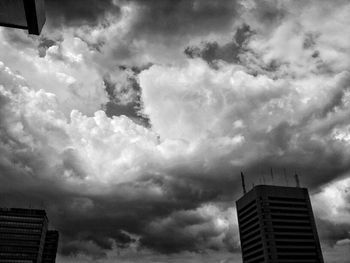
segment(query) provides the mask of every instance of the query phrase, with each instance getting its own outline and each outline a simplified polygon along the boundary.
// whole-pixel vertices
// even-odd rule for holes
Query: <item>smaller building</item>
[[[0,208],[0,263],[28,263],[55,262],[55,255],[52,254],[57,252],[58,236],[57,231],[52,231],[48,230],[48,219],[45,210],[33,209],[11,208]],[[46,261],[41,261],[45,258]]]
[[[42,263],[53,263],[55,262],[58,244],[59,235],[58,231],[53,230],[49,230],[46,234],[44,249],[42,259]]]

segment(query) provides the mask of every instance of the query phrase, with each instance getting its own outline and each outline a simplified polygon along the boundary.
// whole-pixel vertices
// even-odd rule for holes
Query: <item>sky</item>
[[[239,171],[245,171],[248,189],[262,182],[293,186],[293,174],[298,173],[302,185],[309,190],[325,260],[329,263],[349,263],[350,234],[350,2],[345,0],[328,1],[322,0],[291,1],[273,0],[73,0],[46,0],[46,23],[40,36],[29,35],[25,30],[0,28],[0,206],[43,208],[47,211],[51,227],[60,231],[60,241],[57,262],[186,263],[240,263],[241,259],[235,202],[242,194]],[[275,181],[271,183],[270,168],[274,173]]]

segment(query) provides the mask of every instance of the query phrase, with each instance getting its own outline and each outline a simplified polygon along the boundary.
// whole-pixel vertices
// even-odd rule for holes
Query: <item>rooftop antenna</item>
[[[288,186],[288,180],[286,172],[286,169],[285,168],[283,169],[284,173],[284,179],[285,177],[286,186]]]
[[[273,185],[274,179],[273,170],[271,166],[270,168],[270,171],[272,182]]]
[[[299,177],[295,172],[295,175],[296,187],[300,188],[300,184]]]
[[[262,179],[263,185],[266,185],[265,179],[264,175],[262,175]]]
[[[242,183],[243,193],[246,194],[246,191],[245,180],[243,172],[241,170],[241,179]]]

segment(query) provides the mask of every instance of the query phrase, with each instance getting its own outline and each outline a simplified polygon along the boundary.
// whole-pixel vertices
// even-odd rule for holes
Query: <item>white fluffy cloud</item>
[[[316,194],[313,196],[314,208],[317,212],[319,218],[325,220],[333,222],[336,224],[349,224],[350,212],[350,177],[344,177],[346,178],[327,184],[321,192]],[[337,240],[341,243],[347,241]],[[349,235],[350,237],[350,230]]]
[[[33,38],[28,39],[25,33],[21,31],[15,32],[4,29],[0,29],[0,36],[1,40],[0,47],[1,60],[13,70],[20,73],[25,79],[27,85],[36,90],[42,89],[48,92],[55,94],[61,110],[68,116],[72,109],[77,109],[81,111],[85,114],[91,115],[96,111],[102,107],[100,106],[108,101],[107,95],[102,78],[91,57],[91,52],[85,42],[71,35],[71,32],[63,32],[63,40],[58,40],[46,49],[46,56],[40,58],[38,55],[37,45],[39,45],[39,39]],[[14,46],[12,42],[18,38],[21,42],[25,40],[29,42],[25,45]]]
[[[345,153],[349,151],[340,145],[332,132],[335,127],[347,128],[347,123],[344,118],[348,113],[348,103],[349,73],[345,71],[330,76],[318,75],[312,75],[298,79],[288,76],[277,79],[267,75],[252,76],[240,66],[232,65],[222,65],[219,70],[212,69],[204,61],[196,60],[191,60],[186,67],[180,67],[154,66],[140,74],[140,83],[143,93],[144,111],[150,118],[153,131],[160,135],[161,140],[182,140],[194,149],[199,150],[195,153],[201,156],[210,156],[231,154],[233,161],[238,160],[243,155],[240,165],[243,166],[253,158],[262,158],[271,154],[283,155],[295,151],[302,152],[307,150],[307,144],[313,141],[321,147],[326,142]],[[278,130],[282,125],[288,125],[287,131]],[[274,135],[278,136],[272,142],[266,138]],[[210,149],[210,151],[200,151],[204,149]]]
[[[253,28],[259,32],[253,38],[249,45],[258,54],[262,56],[263,61],[268,63],[275,59],[280,63],[288,63],[288,69],[293,69],[292,73],[301,76],[307,75],[310,71],[314,73],[321,70],[325,72],[333,71],[337,72],[348,69],[350,61],[348,54],[350,49],[350,42],[346,36],[350,35],[349,27],[346,26],[350,23],[348,14],[350,10],[350,7],[347,1],[338,1],[336,6],[328,1],[309,1],[305,2],[285,1],[280,1],[274,6],[277,10],[271,9],[271,16],[276,10],[276,18],[273,24],[263,23],[252,16],[258,12],[260,5],[269,5],[274,3],[274,1],[248,1],[252,4],[246,7],[247,12],[243,14],[243,18],[247,23],[254,24]]]
[[[8,144],[7,147],[17,147],[21,150],[36,151],[48,158],[45,162],[50,165],[61,164],[66,168],[60,176],[84,179],[96,182],[113,182],[118,183],[131,180],[133,175],[138,174],[152,162],[152,151],[156,151],[157,139],[155,134],[142,126],[137,125],[131,120],[123,116],[111,119],[107,117],[103,111],[97,111],[93,117],[87,117],[76,110],[72,111],[69,120],[60,109],[56,96],[43,90],[36,91],[24,86],[23,78],[15,74],[1,63],[1,92],[3,103],[1,120],[3,131],[7,136],[16,140],[16,145]],[[50,154],[54,155],[51,159]],[[50,176],[51,172],[46,176]]]
[[[266,76],[253,77],[237,66],[224,66],[218,71],[211,69],[204,61],[192,60],[186,67],[170,67],[154,66],[150,69],[142,72],[140,76],[140,84],[143,90],[144,112],[151,117],[151,121],[155,131],[165,138],[175,138],[193,141],[201,138],[231,136],[239,141],[239,130],[250,124],[251,120],[257,118],[257,112],[260,108],[265,107],[266,103],[280,98],[289,91],[285,81],[276,81]]]

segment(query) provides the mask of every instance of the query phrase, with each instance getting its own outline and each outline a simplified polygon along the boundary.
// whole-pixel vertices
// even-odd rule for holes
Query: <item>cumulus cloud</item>
[[[148,244],[152,238],[148,230],[155,218],[165,216],[179,209],[194,209],[193,214],[203,212],[195,210],[198,204],[211,200],[213,189],[202,189],[195,183],[186,183],[186,177],[182,180],[177,180],[166,173],[172,158],[180,158],[182,152],[170,153],[168,145],[161,145],[155,133],[123,116],[110,119],[101,111],[95,113],[94,117],[87,117],[76,111],[72,111],[69,121],[61,111],[55,95],[42,90],[36,91],[25,86],[24,79],[2,64],[1,69],[1,112],[1,150],[3,154],[1,159],[2,173],[2,193],[7,196],[7,205],[21,204],[23,197],[37,205],[46,204],[51,205],[47,209],[53,220],[53,225],[60,229],[63,237],[62,253],[87,253],[95,258],[105,255],[104,250],[113,248],[113,244],[122,247],[135,242],[133,238],[123,232],[136,234],[148,240],[141,239],[141,246],[149,247],[156,250],[162,250],[157,244]],[[210,221],[218,220],[212,215],[206,219],[210,228]],[[86,219],[78,226],[82,216]],[[15,193],[24,191],[18,198]],[[172,251],[181,251],[173,247]],[[141,213],[144,219],[138,218]],[[120,207],[116,212],[115,207]],[[219,229],[222,233],[224,228]]]
[[[327,262],[347,262],[344,257],[349,249],[350,230],[350,226],[348,218],[350,217],[349,200],[350,200],[349,195],[350,195],[349,186],[350,180],[348,174],[342,178],[329,183],[319,193],[315,194],[312,198],[313,207],[317,217],[316,220],[319,235],[322,242],[322,245]]]
[[[350,205],[349,201],[350,189],[350,180],[347,176],[345,178],[328,184],[322,191],[314,196],[315,210],[317,210],[318,216],[320,219],[328,221],[334,224],[349,224],[348,219],[350,215]],[[334,242],[340,241],[347,238],[346,237],[341,237]],[[349,231],[347,234],[350,235]]]
[[[58,101],[63,112],[68,116],[73,108],[81,111],[85,114],[91,115],[96,111],[100,109],[102,104],[108,101],[107,93],[105,92],[103,78],[96,67],[93,67],[94,63],[88,54],[89,50],[86,44],[78,38],[65,38],[59,37],[48,40],[44,37],[37,39],[30,39],[30,45],[25,47],[21,46],[21,52],[19,57],[17,47],[12,45],[7,35],[17,35],[22,38],[26,38],[24,32],[9,33],[4,29],[3,36],[5,41],[1,42],[2,58],[3,62],[8,64],[23,76],[27,84],[37,90],[43,89],[51,93],[55,94]],[[37,47],[39,47],[39,53],[43,55],[39,57]]]
[[[345,70],[349,62],[348,56],[342,56],[344,50],[349,50],[349,42],[341,36],[349,34],[348,28],[340,29],[341,25],[348,23],[348,17],[344,15],[348,11],[349,7],[346,1],[340,1],[338,5],[331,6],[327,1],[321,1],[320,5],[316,5],[314,1],[308,1],[306,6],[291,2],[285,3],[279,2],[276,6],[283,10],[278,13],[285,13],[284,18],[275,22],[273,26],[266,27],[267,23],[258,23],[259,21],[251,18],[252,10],[260,11],[259,5],[263,3],[272,3],[275,1],[251,1],[253,5],[247,8],[249,11],[242,16],[246,19],[250,19],[250,26],[259,33],[254,35],[254,39],[248,44],[254,51],[261,54],[264,62],[269,62],[272,60],[277,60],[282,63],[288,63],[295,68],[295,73],[303,74],[302,70],[308,69],[314,72],[318,69],[324,73]],[[336,17],[341,17],[341,19],[336,19]],[[265,28],[270,31],[266,32]],[[316,58],[316,61],[312,61]]]
[[[326,82],[324,76],[314,76],[299,90],[300,82],[286,78],[282,79],[274,79],[264,75],[254,76],[247,73],[239,66],[233,66],[223,65],[219,71],[212,69],[202,61],[194,60],[189,62],[188,66],[179,68],[154,66],[140,74],[140,84],[143,89],[144,111],[150,118],[152,127],[162,138],[181,139],[186,143],[196,145],[197,140],[201,141],[200,147],[213,143],[211,150],[206,152],[206,156],[219,156],[231,154],[232,162],[244,166],[259,162],[263,159],[268,162],[273,162],[273,166],[303,169],[308,176],[305,180],[309,183],[315,183],[334,176],[325,172],[323,176],[317,175],[316,168],[306,167],[302,160],[294,156],[305,156],[311,164],[311,158],[325,158],[325,170],[330,165],[334,168],[344,170],[348,169],[347,162],[347,150],[331,133],[336,118],[342,126],[341,115],[346,114],[347,109],[335,106],[335,110],[326,115],[320,113],[325,109],[319,105],[328,105],[338,91],[349,85],[349,74],[345,72],[330,77]],[[342,165],[331,165],[330,159],[337,158]],[[280,158],[277,162],[270,160],[271,156]],[[317,149],[318,155],[310,154]],[[328,147],[333,148],[330,152]]]

